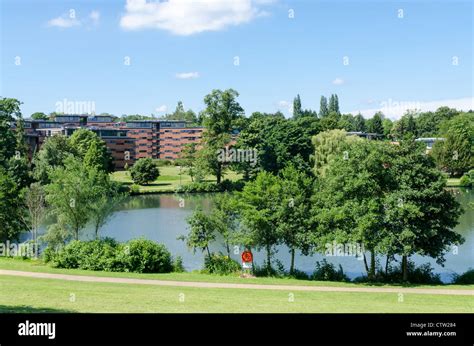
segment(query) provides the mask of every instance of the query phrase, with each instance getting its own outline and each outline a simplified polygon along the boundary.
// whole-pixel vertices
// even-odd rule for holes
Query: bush
[[[78,269],[100,271],[151,273],[163,273],[173,271],[173,266],[170,253],[165,246],[149,240],[141,239],[132,240],[126,243],[120,244],[110,238],[106,238],[101,240],[85,241],[72,241],[63,248],[57,251],[50,248],[45,249],[44,254],[44,258],[46,262],[51,262],[54,267],[70,269]]]
[[[183,260],[181,256],[177,256],[174,260],[173,263],[173,272],[175,272],[180,273],[185,271],[183,263]]]
[[[173,268],[170,253],[163,244],[156,243],[150,240],[142,239],[136,239],[128,242],[125,247],[126,262],[128,271],[142,273],[162,273],[171,272]]]
[[[453,283],[456,284],[474,284],[474,269],[470,269],[464,273],[460,275],[459,274],[455,274],[453,278]]]
[[[426,263],[417,267],[413,261],[407,261],[407,271],[408,279],[409,283],[416,284],[442,284],[439,274],[433,273],[433,269],[429,263]],[[377,270],[375,280],[374,278],[373,282],[387,283],[398,283],[403,282],[403,276],[400,265],[394,266],[389,266],[387,274],[381,269]],[[367,282],[370,280],[365,276],[354,279],[354,282]]]
[[[221,254],[223,253],[216,254],[214,253],[210,256],[206,256],[204,263],[204,272],[221,275],[227,275],[239,272],[241,271],[241,267],[239,263],[228,256]]]
[[[150,158],[141,158],[129,169],[131,177],[135,184],[144,185],[154,181],[159,177],[159,170],[155,162]]]
[[[236,181],[234,182],[227,179],[218,184],[211,182],[193,182],[189,184],[178,186],[175,190],[175,192],[180,193],[192,193],[215,192],[220,192],[241,191],[245,183],[242,181]]]
[[[460,185],[466,187],[474,187],[474,170],[470,170],[470,171],[463,175],[460,180]]]
[[[311,277],[312,280],[323,281],[345,281],[347,282],[351,280],[344,274],[342,266],[340,264],[338,271],[332,263],[327,262],[324,258],[322,262],[316,261],[316,268]]]

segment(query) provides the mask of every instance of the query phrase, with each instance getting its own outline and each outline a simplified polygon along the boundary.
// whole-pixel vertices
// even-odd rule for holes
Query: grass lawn
[[[153,182],[147,185],[140,185],[140,192],[174,192],[175,190],[180,184],[185,185],[191,183],[191,176],[184,174],[184,169],[180,177],[180,168],[176,166],[164,166],[159,168],[160,172],[160,176]],[[134,184],[129,174],[127,171],[119,171],[112,173],[112,180],[128,185]],[[228,179],[234,181],[241,178],[241,174],[227,170],[222,179]],[[217,180],[212,176],[207,176],[205,181],[213,182]]]
[[[406,287],[440,289],[470,289],[474,290],[474,285],[393,285],[379,284],[349,283],[325,281],[318,281],[302,280],[287,278],[272,278],[268,277],[250,278],[242,278],[237,275],[231,275],[223,276],[194,272],[155,274],[128,273],[118,272],[107,272],[72,269],[64,269],[54,268],[46,264],[39,260],[35,260],[0,257],[0,269],[9,270],[36,272],[90,276],[109,277],[135,278],[140,279],[153,279],[179,281],[196,282],[238,283],[253,284],[284,285],[330,286],[337,287],[385,287],[389,288]]]
[[[347,312],[388,313],[455,312],[466,313],[474,311],[472,296],[451,296],[412,294],[404,294],[403,302],[399,302],[397,293],[321,292],[301,292],[261,290],[147,286],[137,285],[84,282],[73,282],[60,280],[28,278],[1,275],[0,284],[4,293],[0,295],[0,312],[130,312],[141,313],[166,312],[170,313],[213,312],[271,312],[316,313]]]

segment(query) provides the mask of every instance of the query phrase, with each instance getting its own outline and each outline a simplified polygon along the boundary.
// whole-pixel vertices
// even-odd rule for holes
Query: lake
[[[199,251],[195,253],[188,249],[183,241],[177,240],[177,236],[188,234],[186,218],[200,205],[205,211],[212,208],[213,194],[188,194],[184,195],[172,194],[157,194],[151,195],[130,196],[113,215],[107,224],[102,228],[100,233],[101,237],[111,237],[119,241],[126,241],[130,239],[142,237],[165,244],[174,256],[182,256],[186,271],[201,269],[203,264],[203,254]],[[466,210],[460,218],[459,225],[454,229],[465,238],[465,242],[455,251],[451,251],[445,255],[446,261],[444,267],[438,266],[434,260],[428,257],[416,256],[410,257],[416,264],[431,263],[437,273],[441,274],[442,281],[449,282],[453,273],[463,273],[470,268],[474,267],[474,210],[468,210],[468,202],[474,202],[474,191],[466,189],[453,189],[457,199]],[[353,257],[329,257],[319,254],[304,256],[298,253],[295,263],[297,269],[310,273],[314,270],[316,262],[325,258],[336,265],[341,264],[348,276],[352,278],[365,274],[363,262]],[[278,246],[275,258],[289,267],[290,257],[288,250],[285,246]],[[81,239],[93,239],[94,233],[91,226],[81,232]],[[256,263],[260,265],[264,262],[265,252],[255,252],[254,256]],[[211,251],[225,251],[221,242],[217,241],[211,245]],[[240,254],[232,254],[233,258],[240,261]],[[381,264],[385,264],[385,258]]]

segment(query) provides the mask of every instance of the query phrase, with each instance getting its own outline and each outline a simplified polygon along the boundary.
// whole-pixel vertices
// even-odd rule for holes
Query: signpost
[[[253,256],[251,252],[247,250],[246,250],[242,253],[241,257],[242,261],[242,268],[245,269],[249,270],[252,269]]]

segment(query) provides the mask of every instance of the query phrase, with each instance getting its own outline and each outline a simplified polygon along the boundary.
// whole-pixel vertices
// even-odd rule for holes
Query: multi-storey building
[[[137,160],[141,158],[165,159],[172,160],[177,159],[183,146],[188,143],[199,143],[202,137],[203,127],[191,127],[184,121],[156,120],[148,120],[124,122],[117,122],[113,116],[59,115],[52,121],[38,120],[25,120],[25,129],[30,147],[30,157],[40,148],[46,138],[56,134],[70,135],[79,128],[86,128],[94,132],[103,139],[113,158],[116,169],[123,169],[126,163],[130,166]]]

